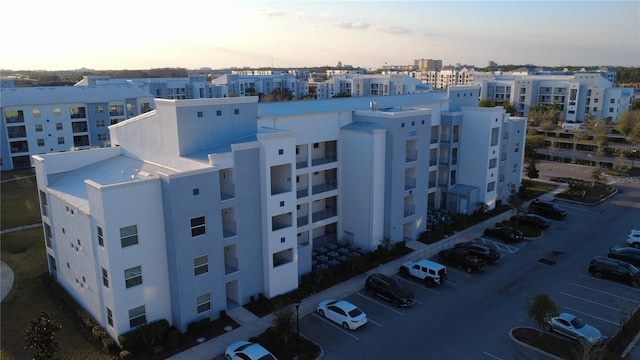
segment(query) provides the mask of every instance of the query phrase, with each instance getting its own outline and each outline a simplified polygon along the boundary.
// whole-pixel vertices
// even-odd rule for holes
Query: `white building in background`
[[[172,78],[118,78],[114,79],[109,76],[85,76],[73,86],[98,86],[129,85],[136,86],[146,91],[155,98],[183,100],[181,99],[217,98],[228,97],[228,88],[223,84],[221,85],[208,82],[206,75],[189,75],[188,77]]]
[[[153,96],[135,86],[129,85],[105,86],[61,87],[28,87],[0,88],[0,150],[0,167],[1,171],[32,167],[31,155],[39,154],[110,146],[108,126],[155,109]]]
[[[329,100],[257,103],[257,97],[184,100],[156,100],[157,109],[110,127],[113,147],[34,156],[49,268],[51,274],[114,339],[146,321],[165,319],[181,331],[202,318],[218,319],[220,311],[262,295],[270,298],[296,289],[303,274],[339,263],[350,252],[375,250],[384,237],[394,242],[417,240],[428,228],[428,211],[440,208],[471,214],[483,202],[491,208],[508,197],[510,185],[519,187],[521,180],[526,120],[509,117],[501,107],[477,109],[478,87],[452,87],[449,92],[380,97],[359,97]]]
[[[348,96],[355,97],[401,95],[413,94],[425,92],[429,92],[432,88],[424,84],[418,79],[413,78],[404,74],[390,74],[361,75],[343,74],[336,74],[326,80],[319,82],[314,82],[310,79],[310,86],[316,86],[316,99],[330,99],[336,96]]]

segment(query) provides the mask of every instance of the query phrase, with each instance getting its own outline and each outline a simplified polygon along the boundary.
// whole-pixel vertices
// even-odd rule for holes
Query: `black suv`
[[[640,250],[632,247],[614,246],[609,249],[608,256],[610,258],[621,260],[629,263],[637,267],[640,267]]]
[[[529,204],[528,209],[528,213],[541,215],[545,217],[558,220],[565,219],[567,216],[567,210],[553,203],[539,200],[540,199],[535,199]]]
[[[415,301],[413,292],[408,289],[396,280],[388,276],[378,273],[374,273],[367,278],[365,284],[365,288],[368,294],[372,296],[377,295],[391,302],[395,307],[408,307],[413,305]]]
[[[471,241],[466,241],[459,243],[455,244],[455,248],[463,248],[467,250],[471,253],[476,255],[481,258],[485,259],[488,263],[493,264],[497,263],[501,257],[496,245],[489,243],[482,242],[475,239]]]
[[[627,283],[636,288],[640,287],[640,270],[631,264],[620,260],[600,256],[592,259],[589,266],[588,271],[597,278],[607,278],[622,282]]]
[[[445,249],[438,252],[437,256],[442,262],[453,265],[464,270],[469,273],[476,271],[481,271],[485,270],[487,261],[466,249],[459,247],[452,247],[454,248]]]

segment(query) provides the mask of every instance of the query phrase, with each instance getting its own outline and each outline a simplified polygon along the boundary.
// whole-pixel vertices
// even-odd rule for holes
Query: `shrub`
[[[128,360],[132,359],[132,353],[127,350],[122,350],[119,354],[120,359],[124,360]]]

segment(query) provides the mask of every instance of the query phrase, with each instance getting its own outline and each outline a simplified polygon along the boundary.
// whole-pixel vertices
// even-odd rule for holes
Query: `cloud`
[[[354,30],[361,30],[369,28],[371,26],[367,23],[363,23],[359,22],[355,23],[349,22],[337,22],[339,23],[334,23],[330,24],[331,26],[336,27],[343,29]]]
[[[392,34],[407,34],[411,32],[411,31],[402,27],[393,25],[379,25],[374,28],[378,31],[387,33]]]
[[[272,9],[260,9],[259,11],[261,15],[263,15],[269,17],[280,17],[288,15],[283,11]]]

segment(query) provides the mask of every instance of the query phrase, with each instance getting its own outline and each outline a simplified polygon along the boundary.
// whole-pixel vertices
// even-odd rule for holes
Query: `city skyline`
[[[490,60],[502,65],[532,64],[544,66],[640,66],[640,2],[636,1],[447,1],[249,1],[213,3],[187,0],[182,8],[160,6],[148,1],[129,2],[114,0],[106,6],[71,0],[53,3],[32,1],[13,2],[3,5],[5,17],[0,25],[4,34],[17,34],[3,38],[4,51],[0,55],[0,70],[70,70],[84,68],[103,70],[177,67],[190,69],[244,67],[303,67],[334,66],[338,63],[366,68],[410,64],[416,59],[428,58],[443,60],[443,65],[466,64],[484,68]],[[33,27],[32,31],[24,31],[26,25]]]

